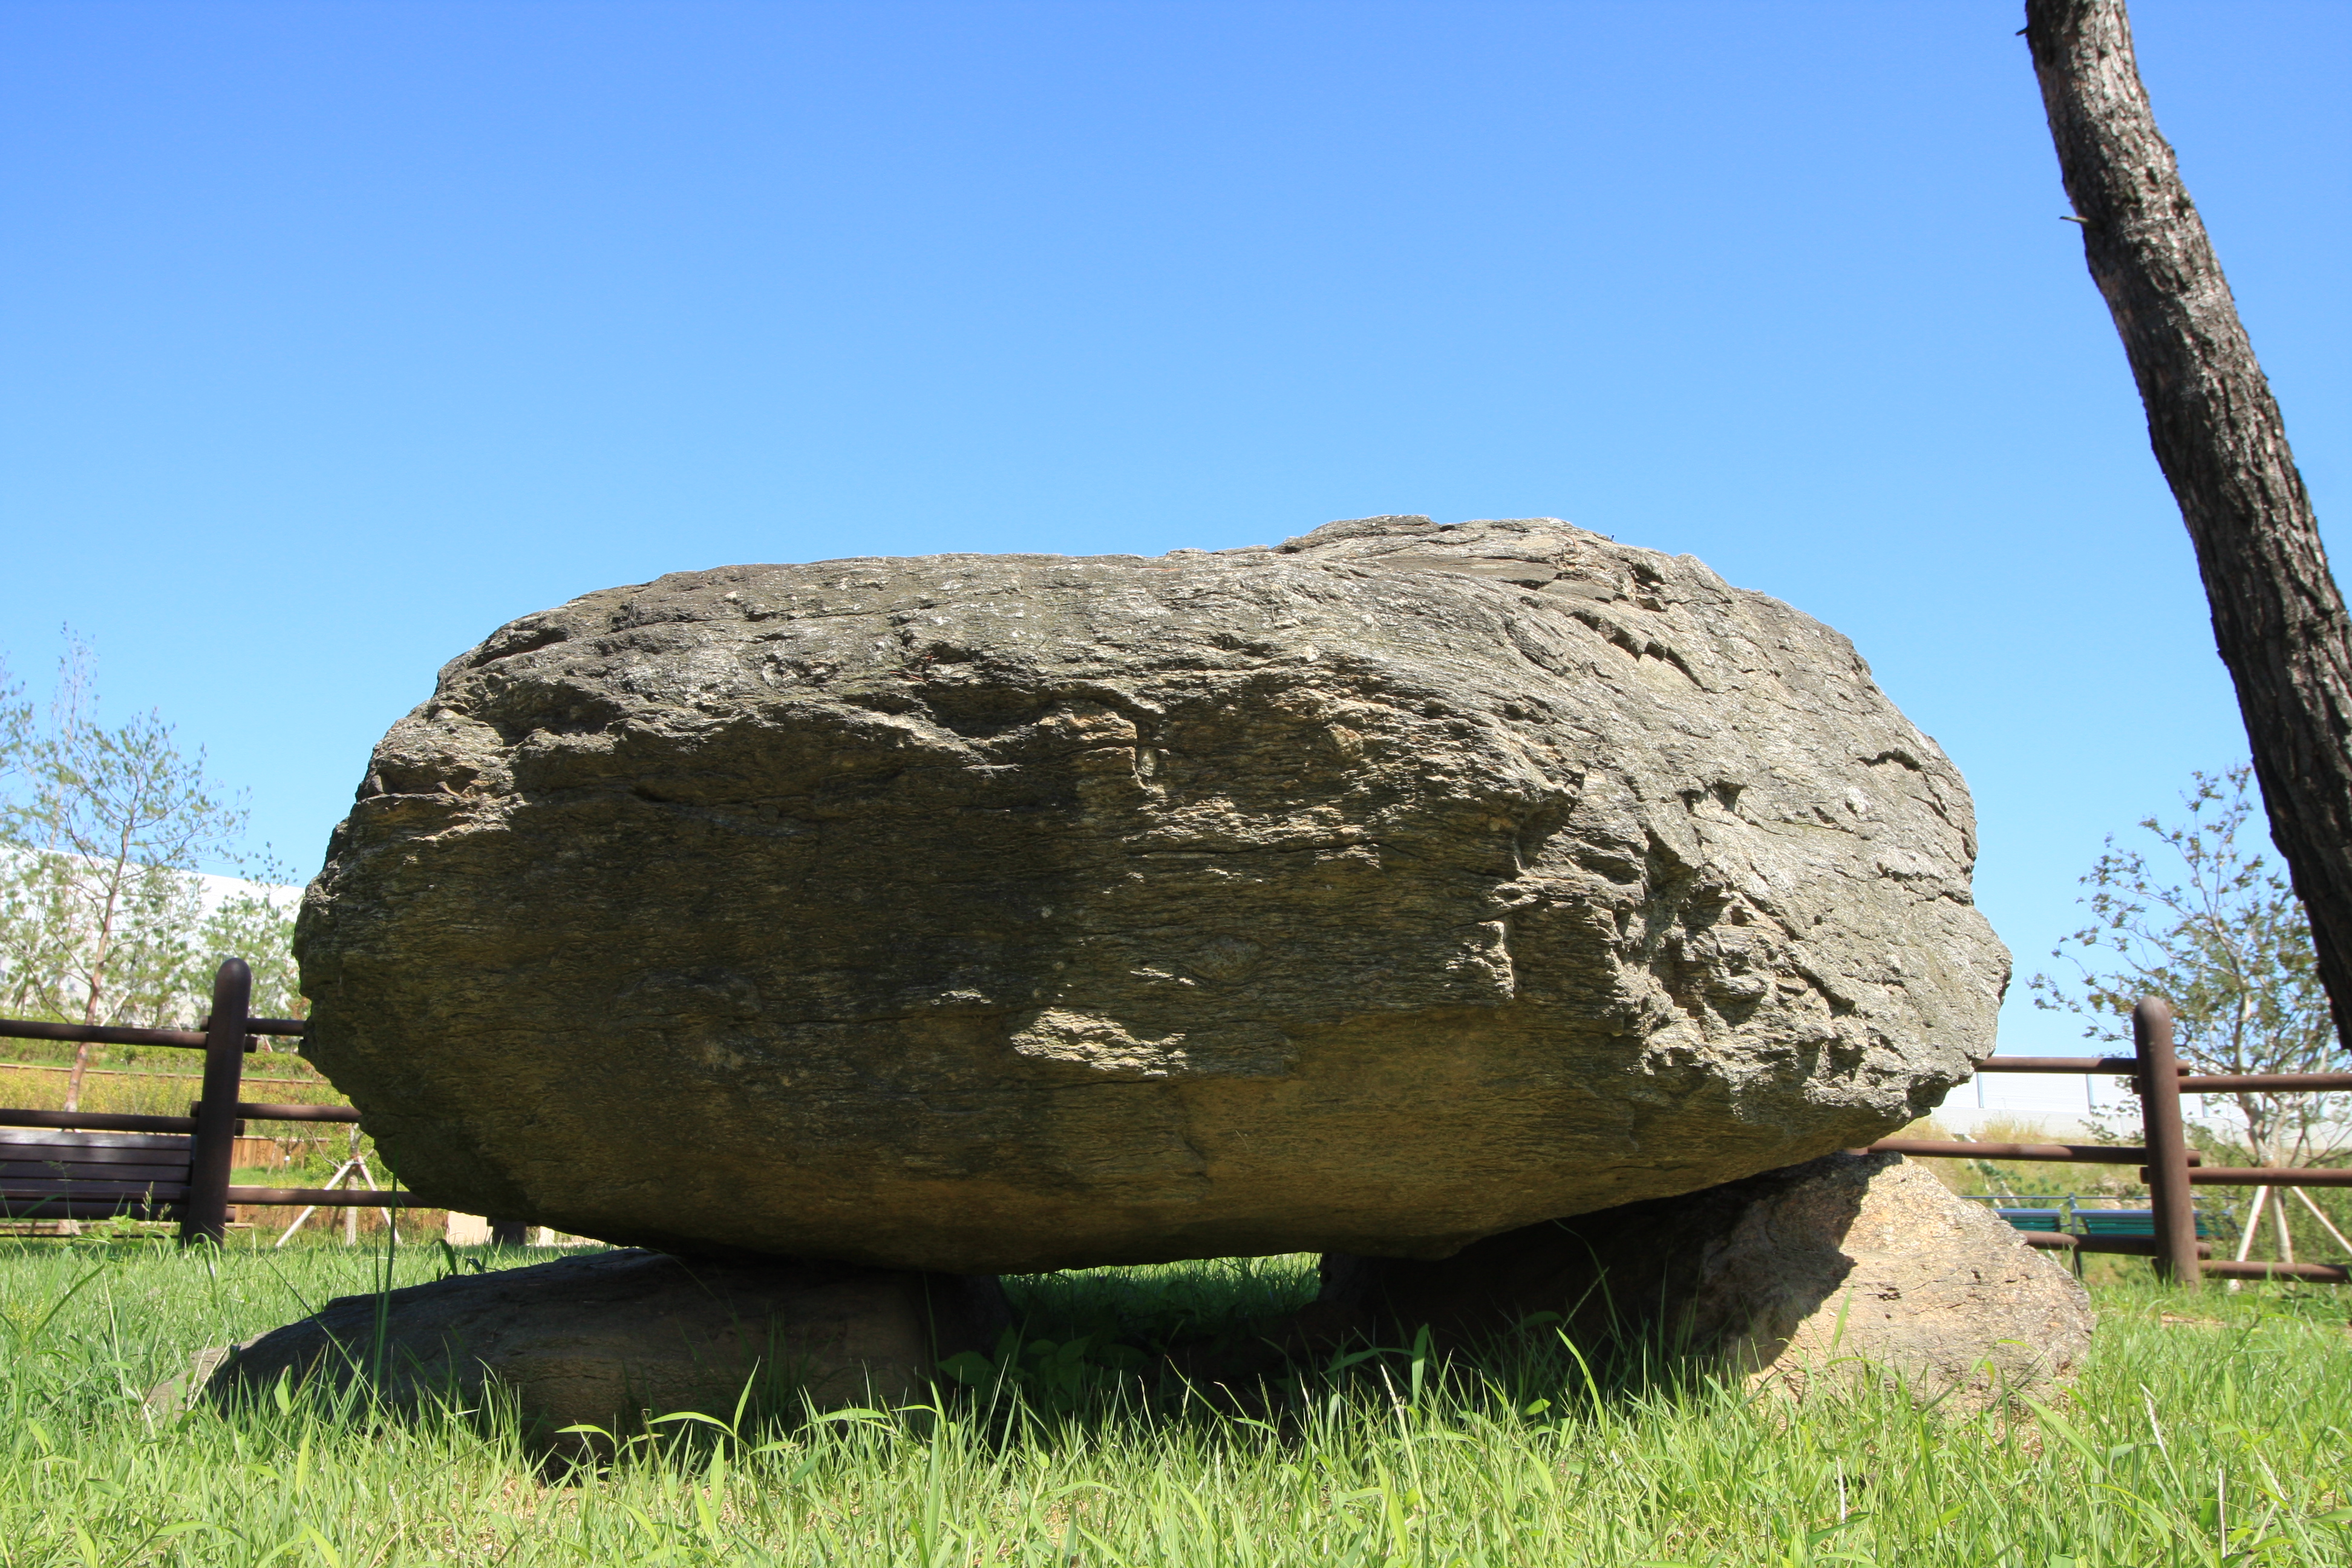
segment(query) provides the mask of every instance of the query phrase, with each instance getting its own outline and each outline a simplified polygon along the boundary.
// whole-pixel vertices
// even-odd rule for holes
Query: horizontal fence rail
[[[194,1029],[83,1025],[0,1017],[0,1037],[64,1042],[205,1049],[209,1039],[211,1020],[208,1016]],[[306,1020],[250,1018],[246,1021],[246,1051],[257,1049],[256,1037],[301,1037],[308,1031]]]
[[[2145,1147],[2055,1144],[2000,1143],[1896,1138],[1879,1141],[1868,1146],[1871,1152],[1887,1152],[1919,1157],[2000,1159],[2036,1162],[2145,1165],[2150,1156]],[[2191,1151],[2190,1163],[2195,1165],[2202,1156]]]
[[[0,1109],[0,1127],[12,1126],[124,1131],[189,1132],[195,1130],[197,1116],[171,1116]],[[361,1119],[358,1110],[349,1107],[236,1102],[233,1115],[240,1121],[304,1121],[356,1124]]]
[[[86,1068],[83,1072],[84,1079],[126,1079],[152,1084],[194,1081],[201,1081],[202,1073],[151,1071],[136,1069]],[[73,1069],[70,1063],[0,1061],[0,1070],[71,1075]],[[331,1084],[322,1078],[278,1078],[247,1077],[241,1081],[247,1087],[258,1084],[269,1084],[331,1089]]]
[[[0,1037],[64,1042],[157,1047],[204,1049],[208,1042],[205,1033],[198,1030],[76,1025],[18,1019],[0,1019]]]
[[[2352,1283],[2352,1270],[2334,1265],[2211,1258],[2210,1244],[2199,1243],[2200,1272],[2223,1278],[2252,1279],[2286,1278],[2334,1283]],[[2104,1237],[2023,1232],[2022,1238],[2028,1246],[2040,1249],[2160,1257],[2160,1243],[2157,1237]]]
[[[2352,1073],[2187,1075],[2179,1079],[2179,1089],[2184,1093],[2225,1092],[2245,1090],[2284,1092],[2323,1092],[2352,1090]]]
[[[2316,1282],[2340,1284],[2352,1283],[2352,1271],[2338,1266],[2309,1263],[2221,1258],[2200,1263],[2200,1272],[2225,1279],[2264,1279],[2275,1278],[2308,1279]]]
[[[2352,1187],[2352,1169],[2313,1167],[2196,1167],[2189,1173],[2188,1180],[2194,1185],[2260,1185],[2302,1187]],[[2142,1181],[2149,1181],[2149,1176],[2143,1173]]]
[[[277,1188],[233,1185],[226,1189],[229,1203],[266,1206],[298,1206],[383,1208],[410,1206],[412,1194],[400,1189],[328,1189]]]
[[[235,1108],[238,1118],[257,1121],[358,1123],[362,1118],[357,1110],[351,1107],[294,1104],[253,1103],[239,1101]]]
[[[2003,1057],[1996,1056],[1976,1060],[1971,1064],[1975,1071],[2025,1073],[2110,1075],[2129,1076],[2137,1074],[2140,1066],[2134,1057]]]
[[[2184,1065],[2177,1066],[2182,1093],[2227,1092],[2243,1090],[2297,1092],[2352,1092],[2352,1073],[2285,1073],[2196,1074]],[[2136,1058],[1993,1057],[1975,1060],[1971,1065],[1977,1072],[2139,1077],[2139,1067]]]

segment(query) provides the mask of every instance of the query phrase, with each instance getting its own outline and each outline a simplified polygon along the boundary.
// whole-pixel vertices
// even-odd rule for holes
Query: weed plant
[[[915,1409],[834,1411],[749,1430],[702,1418],[661,1421],[613,1464],[549,1472],[496,1409],[392,1420],[353,1397],[280,1386],[250,1409],[176,1411],[150,1391],[185,1372],[191,1353],[284,1323],[331,1297],[427,1279],[454,1267],[512,1268],[543,1253],[320,1247],[183,1252],[159,1242],[0,1244],[0,1563],[15,1565],[512,1563],[1189,1565],[1867,1563],[2083,1568],[2236,1563],[2352,1564],[2352,1356],[2342,1297],[2327,1287],[2168,1295],[2145,1284],[2101,1287],[2095,1349],[2070,1398],[1969,1417],[1877,1390],[1785,1404],[1634,1349],[1598,1365],[1540,1342],[1450,1366],[1406,1346],[1223,1389],[1169,1372],[1162,1345],[1247,1342],[1257,1324],[1312,1293],[1312,1259],[1289,1258],[1094,1271],[1013,1282],[1026,1329],[994,1358],[970,1357],[935,1399]]]

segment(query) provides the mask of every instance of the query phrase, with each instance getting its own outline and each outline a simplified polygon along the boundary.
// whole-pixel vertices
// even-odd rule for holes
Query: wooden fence
[[[199,1050],[205,1054],[200,1093],[186,1117],[0,1109],[0,1218],[37,1220],[132,1217],[178,1220],[183,1243],[224,1240],[231,1206],[405,1207],[405,1192],[232,1186],[231,1176],[247,1121],[357,1124],[359,1112],[347,1107],[242,1102],[245,1058],[265,1037],[299,1037],[303,1022],[250,1016],[251,974],[244,960],[228,959],[216,973],[211,1014],[195,1030],[129,1028],[0,1018],[0,1037]]]
[[[243,960],[230,959],[216,973],[212,1014],[197,1030],[106,1027],[0,1018],[0,1037],[203,1050],[201,1095],[184,1117],[0,1109],[0,1218],[85,1218],[126,1214],[180,1220],[183,1242],[223,1239],[230,1206],[406,1207],[405,1192],[235,1186],[228,1180],[237,1158],[246,1120],[356,1124],[359,1113],[348,1107],[253,1103],[240,1101],[245,1058],[263,1036],[299,1037],[302,1021],[250,1017],[250,971]],[[1869,1147],[1914,1156],[2137,1165],[2152,1195],[2153,1237],[2023,1233],[2029,1245],[2043,1248],[2153,1257],[2160,1277],[2192,1285],[2203,1276],[2352,1282],[2352,1271],[2332,1265],[2210,1259],[2197,1237],[2195,1186],[2352,1186],[2352,1169],[2206,1166],[2187,1143],[2181,1095],[2239,1090],[2318,1092],[2352,1090],[2352,1074],[2189,1075],[2176,1058],[2171,1009],[2154,997],[2143,999],[2134,1012],[2136,1054],[2129,1058],[1990,1058],[1975,1063],[1978,1071],[2129,1075],[2142,1102],[2143,1142],[2140,1146],[1989,1143],[1895,1138]]]
[[[294,1163],[297,1146],[325,1146],[344,1142],[332,1134],[281,1136],[247,1134],[237,1136],[231,1163],[234,1169],[249,1169]],[[133,1080],[139,1087],[154,1090],[153,1099],[166,1095],[173,1083],[201,1083],[202,1074],[144,1071],[95,1068],[84,1069],[83,1078]],[[247,1075],[241,1079],[240,1093],[262,1085],[314,1089],[331,1091],[332,1086],[321,1078],[256,1078]],[[48,1074],[69,1078],[73,1071],[69,1064],[0,1062],[0,1073]],[[10,1098],[11,1080],[0,1077],[0,1099]],[[5,1026],[15,1021],[0,1020],[0,1035],[5,1035]],[[133,1096],[134,1101],[152,1097]]]

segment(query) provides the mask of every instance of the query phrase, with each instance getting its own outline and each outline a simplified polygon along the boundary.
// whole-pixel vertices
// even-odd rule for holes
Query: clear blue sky
[[[1852,635],[1891,694],[1967,773],[1983,826],[1979,899],[2019,958],[2004,1046],[2057,1045],[2072,1028],[2021,1004],[2102,841],[2245,746],[2184,538],[2060,189],[2013,4],[949,3],[12,3],[0,8],[0,647],[39,685],[67,622],[96,642],[110,710],[159,707],[252,802],[257,836],[309,875],[380,732],[428,691],[436,668],[506,620],[592,589],[718,563],[950,551],[1156,552],[1271,541],[1355,514],[1549,515],[1708,563]],[[2347,500],[2352,350],[2352,5],[2138,0],[2141,61],[2279,395],[2323,518]]]

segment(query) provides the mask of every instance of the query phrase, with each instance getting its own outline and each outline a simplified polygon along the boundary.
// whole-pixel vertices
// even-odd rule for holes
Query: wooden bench
[[[215,973],[213,1011],[200,1030],[125,1028],[0,1018],[0,1037],[198,1049],[205,1052],[201,1097],[185,1117],[0,1109],[0,1219],[42,1224],[121,1217],[179,1222],[182,1242],[225,1239],[230,1205],[396,1207],[406,1200],[404,1192],[236,1187],[229,1183],[236,1138],[248,1120],[357,1123],[358,1112],[346,1107],[245,1103],[237,1099],[245,1058],[263,1035],[299,1036],[302,1022],[250,1016],[251,976],[245,961],[231,958]]]
[[[78,1219],[123,1216],[145,1219],[177,1218],[187,1194],[194,1140],[189,1134],[0,1128],[0,1203],[9,1219]]]

